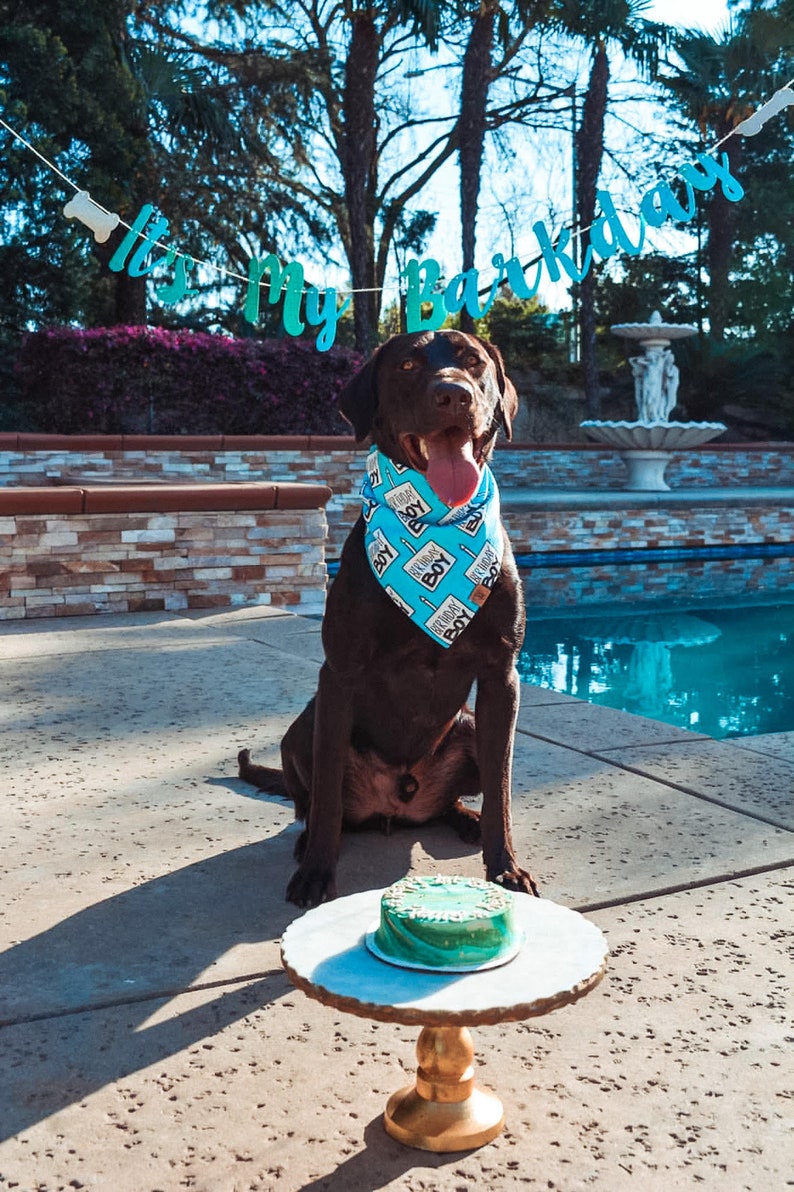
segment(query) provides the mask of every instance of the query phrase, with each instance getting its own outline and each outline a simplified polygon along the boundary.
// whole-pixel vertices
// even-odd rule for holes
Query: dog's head
[[[508,439],[519,401],[514,387],[506,376],[499,349],[477,337],[453,330],[396,335],[382,345],[341,394],[338,408],[352,425],[358,441],[370,436],[379,449],[398,463],[425,473],[429,484],[444,502],[452,507],[466,503],[477,489],[482,468],[492,451],[498,426],[502,426]]]

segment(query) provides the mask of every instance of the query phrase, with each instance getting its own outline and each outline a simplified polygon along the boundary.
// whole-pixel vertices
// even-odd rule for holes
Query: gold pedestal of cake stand
[[[497,1136],[504,1126],[504,1112],[500,1100],[491,1092],[475,1086],[473,1068],[474,1047],[470,1030],[460,1026],[425,1026],[420,1033],[416,1048],[418,1063],[415,1083],[396,1092],[388,1101],[384,1117],[385,1131],[403,1144],[428,1151],[443,1152],[469,1150],[485,1144]]]

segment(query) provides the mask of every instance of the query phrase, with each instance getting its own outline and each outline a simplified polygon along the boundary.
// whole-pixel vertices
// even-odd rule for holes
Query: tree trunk
[[[709,277],[708,310],[710,339],[716,343],[722,343],[733,307],[730,290],[730,266],[738,216],[737,204],[726,199],[721,189],[718,185],[712,192],[708,206],[708,229],[707,262]],[[742,148],[739,137],[732,137],[723,144],[729,160],[731,173],[736,177],[742,153]],[[717,132],[719,137],[726,136],[731,126]]]
[[[475,266],[475,237],[486,124],[486,108],[491,76],[495,13],[491,3],[484,2],[474,20],[464,56],[458,129],[459,133],[460,203],[462,237],[462,268],[463,272]],[[469,312],[463,309],[460,316],[461,329],[470,333],[475,332],[475,323]]]
[[[131,277],[125,271],[116,275],[114,301],[116,323],[131,326],[145,325],[147,321],[147,308],[146,277]]]
[[[108,264],[119,245],[128,233],[127,227],[121,226],[106,241],[92,246],[101,267],[99,283],[102,293],[101,311],[97,314],[102,325],[116,325],[141,326],[147,323],[147,276],[131,277],[125,269],[120,272],[110,272]],[[131,216],[125,212],[125,218],[129,220]],[[136,207],[132,204],[130,209],[136,211]]]
[[[344,137],[342,159],[345,200],[349,225],[349,242],[346,246],[352,280],[355,345],[358,351],[367,353],[374,347],[377,337],[380,296],[375,289],[374,226],[377,177],[377,161],[375,89],[380,43],[372,16],[367,12],[356,12],[352,19],[352,35],[345,70],[343,102]]]
[[[584,99],[581,124],[576,135],[578,222],[580,231],[580,260],[584,259],[590,240],[589,228],[595,216],[596,192],[603,154],[603,139],[609,76],[609,66],[605,44],[600,40],[595,47],[587,92]],[[581,356],[587,415],[591,419],[601,418],[601,407],[596,349],[595,295],[595,279],[591,268],[579,286]]]

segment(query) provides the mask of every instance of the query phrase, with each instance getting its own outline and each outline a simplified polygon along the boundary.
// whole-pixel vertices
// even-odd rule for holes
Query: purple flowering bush
[[[29,333],[23,340],[15,368],[23,399],[39,431],[51,433],[256,434],[348,434],[351,430],[335,406],[340,392],[364,361],[358,353],[337,346],[322,354],[310,343],[295,339],[272,340],[240,339],[183,330],[175,331],[149,326],[122,326],[87,330],[59,327]]]

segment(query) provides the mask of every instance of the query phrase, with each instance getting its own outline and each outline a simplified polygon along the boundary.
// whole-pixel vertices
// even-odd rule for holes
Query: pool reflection
[[[529,620],[519,670],[523,681],[720,738],[794,730],[794,604],[768,606],[716,607],[639,614],[616,606],[597,616],[559,615]]]

